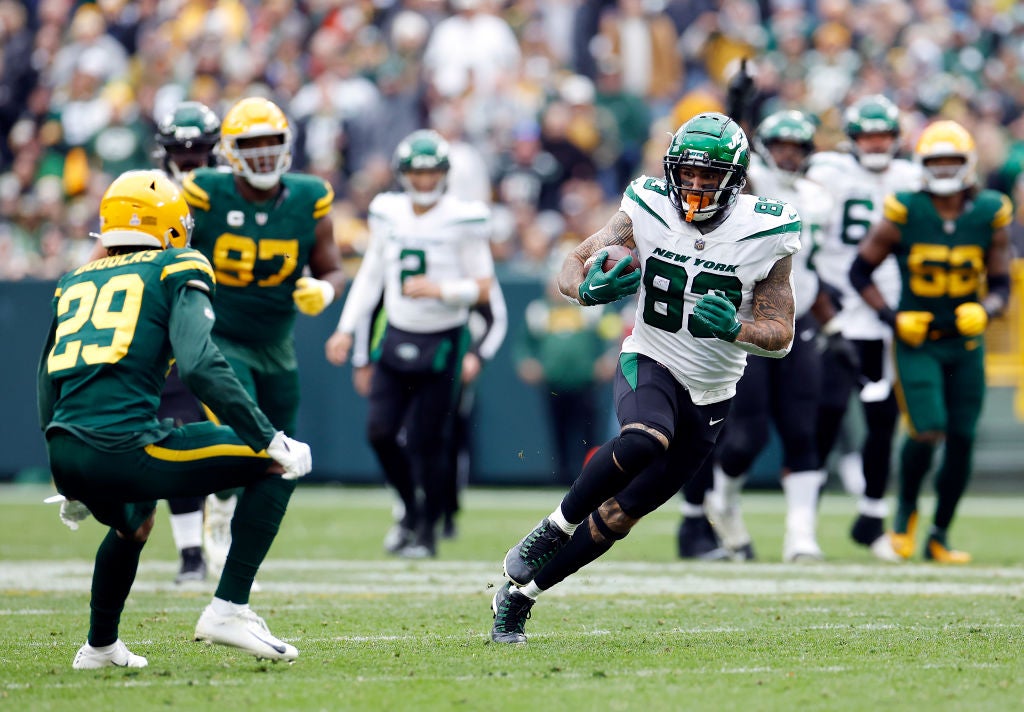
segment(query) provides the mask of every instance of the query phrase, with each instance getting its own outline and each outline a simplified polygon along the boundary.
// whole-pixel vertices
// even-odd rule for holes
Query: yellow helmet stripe
[[[265,450],[256,453],[246,445],[220,444],[180,450],[163,447],[155,444],[151,444],[144,447],[147,454],[156,459],[171,462],[187,462],[218,457],[250,457],[269,458]]]
[[[195,260],[188,261],[166,266],[162,271],[160,279],[163,280],[169,275],[189,270],[198,270],[208,275],[210,279],[215,281],[215,277],[212,268],[208,262]]]

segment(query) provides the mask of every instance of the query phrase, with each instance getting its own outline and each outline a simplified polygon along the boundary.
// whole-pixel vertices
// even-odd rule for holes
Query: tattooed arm
[[[570,300],[579,302],[579,290],[587,272],[586,261],[603,248],[612,245],[623,245],[631,249],[635,248],[632,222],[625,212],[618,211],[604,227],[577,246],[565,259],[558,277],[558,287],[563,295]]]
[[[777,261],[765,279],[757,283],[753,291],[753,322],[741,321],[741,328],[734,343],[745,351],[757,355],[775,358],[780,358],[789,353],[794,335],[794,299],[791,278],[792,256],[786,256]]]

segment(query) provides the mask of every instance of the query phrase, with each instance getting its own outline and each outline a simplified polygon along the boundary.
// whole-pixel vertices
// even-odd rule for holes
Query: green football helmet
[[[808,159],[815,149],[814,139],[816,127],[813,121],[801,111],[785,110],[768,115],[757,127],[754,134],[754,148],[771,170],[778,173],[785,183],[791,184],[806,171]],[[803,152],[803,158],[798,165],[779,165],[770,150],[775,143],[789,143],[797,145]]]
[[[851,140],[853,154],[862,165],[870,170],[877,171],[885,170],[899,149],[898,137],[900,133],[899,110],[895,104],[883,95],[871,95],[859,99],[846,110],[844,117],[844,131]],[[857,138],[868,134],[889,134],[892,138],[888,150],[876,152],[864,152],[857,144]]]
[[[179,185],[183,176],[193,169],[204,166],[215,166],[217,161],[214,149],[219,140],[221,123],[215,113],[203,103],[185,100],[159,122],[155,139],[157,146],[154,156],[161,166]]]
[[[432,130],[417,130],[402,140],[396,149],[393,161],[400,185],[411,197],[414,203],[421,206],[431,206],[438,201],[446,188],[446,177],[450,167],[449,156],[449,144],[440,134]],[[426,191],[415,189],[408,174],[418,171],[440,171],[442,175],[433,189]]]
[[[749,166],[750,152],[748,140],[743,130],[735,121],[721,113],[708,112],[699,114],[686,122],[674,134],[663,160],[664,171],[670,200],[685,222],[701,222],[726,216],[746,182],[746,173]],[[712,189],[702,189],[692,185],[682,185],[678,169],[688,166],[719,171],[721,176],[718,186]]]

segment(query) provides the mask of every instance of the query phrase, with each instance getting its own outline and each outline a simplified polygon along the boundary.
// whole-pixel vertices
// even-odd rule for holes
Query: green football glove
[[[621,273],[632,263],[632,257],[620,260],[607,272],[603,272],[602,265],[607,255],[607,250],[600,250],[595,256],[587,274],[579,288],[579,295],[581,303],[587,306],[614,302],[637,291],[641,278],[640,269],[625,275]]]
[[[742,326],[736,318],[736,306],[726,298],[722,292],[717,292],[705,294],[696,304],[693,309],[693,315],[710,330],[715,337],[729,342],[735,342]]]

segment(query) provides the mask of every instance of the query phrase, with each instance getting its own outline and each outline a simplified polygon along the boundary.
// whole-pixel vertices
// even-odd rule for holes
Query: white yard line
[[[949,568],[934,566],[897,566],[825,563],[814,567],[777,564],[714,564],[598,562],[545,595],[550,596],[596,595],[680,596],[707,595],[885,595],[1024,596],[1024,568]],[[432,594],[441,586],[453,595],[488,594],[502,581],[494,562],[466,561],[419,562],[327,560],[276,560],[267,562],[259,578],[263,593],[353,596]],[[92,562],[84,560],[7,562],[0,569],[0,591],[47,591],[84,592],[90,590]],[[177,586],[170,581],[177,565],[172,562],[154,562],[141,565],[134,592],[212,592],[214,584]]]

